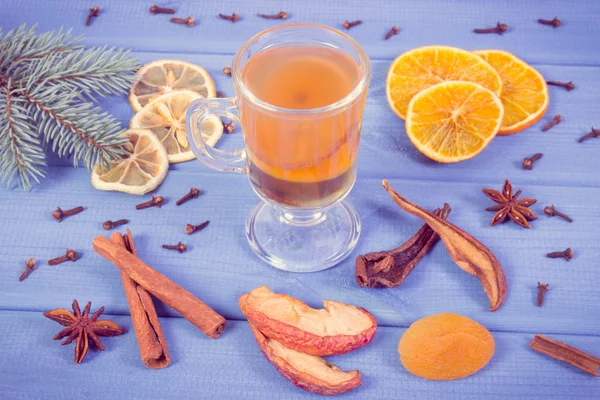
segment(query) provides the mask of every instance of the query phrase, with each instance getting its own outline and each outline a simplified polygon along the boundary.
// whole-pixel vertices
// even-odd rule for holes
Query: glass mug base
[[[261,259],[272,266],[281,270],[292,272],[314,272],[323,270],[333,267],[347,257],[354,249],[359,239],[361,228],[359,213],[345,200],[325,210],[316,212],[291,212],[270,206],[269,204],[261,201],[249,214],[246,221],[246,236],[251,247]]]

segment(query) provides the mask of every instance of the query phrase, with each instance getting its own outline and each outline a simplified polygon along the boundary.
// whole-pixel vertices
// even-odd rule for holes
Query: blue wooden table
[[[324,272],[302,275],[280,272],[258,261],[245,241],[244,217],[257,200],[243,176],[212,172],[196,161],[171,166],[169,175],[157,192],[168,200],[166,207],[135,212],[139,197],[93,190],[87,170],[71,168],[69,160],[49,159],[48,178],[28,192],[0,187],[0,399],[299,399],[318,398],[293,387],[264,359],[237,304],[238,296],[262,284],[302,299],[317,308],[324,297],[365,307],[376,316],[380,327],[370,346],[330,360],[344,369],[360,369],[364,385],[340,398],[367,399],[600,398],[600,380],[528,349],[534,333],[542,333],[600,356],[600,260],[600,139],[578,144],[577,139],[600,121],[600,2],[543,0],[518,2],[463,0],[344,1],[230,0],[165,1],[158,4],[177,8],[177,16],[193,16],[200,24],[190,29],[169,23],[167,16],[153,16],[147,11],[152,1],[98,0],[1,0],[0,24],[5,31],[25,23],[39,23],[39,32],[72,26],[75,35],[86,34],[86,45],[111,45],[129,48],[142,63],[163,58],[181,59],[204,66],[227,95],[233,94],[231,80],[221,73],[239,46],[255,33],[281,22],[259,19],[254,14],[288,11],[290,22],[313,22],[340,28],[344,20],[363,19],[363,24],[348,31],[371,56],[374,71],[364,116],[357,183],[349,198],[362,215],[363,233],[355,252],[337,267]],[[476,159],[453,165],[436,164],[417,153],[404,132],[404,123],[390,111],[385,98],[385,75],[392,59],[410,48],[439,43],[471,49],[499,48],[513,52],[538,68],[548,80],[575,81],[576,89],[571,92],[551,86],[549,112],[538,124],[515,136],[499,137]],[[179,283],[227,318],[228,326],[219,340],[210,339],[168,307],[157,305],[173,363],[164,370],[150,370],[141,363],[118,270],[92,251],[91,240],[103,233],[102,220],[129,217],[141,259]],[[447,201],[454,207],[449,219],[484,242],[502,262],[510,285],[507,300],[499,312],[487,312],[488,301],[477,279],[464,273],[452,262],[442,244],[435,247],[400,287],[393,289],[360,289],[354,279],[354,259],[357,254],[398,246],[423,224],[394,205],[379,184],[384,176],[405,197],[431,210]],[[467,315],[492,330],[497,350],[487,367],[469,378],[447,382],[426,381],[409,374],[400,364],[396,346],[405,329],[419,317],[445,311]],[[124,336],[104,339],[105,352],[91,350],[81,366],[73,362],[73,346],[63,347],[51,339],[60,326],[42,316],[43,311],[68,306],[73,299],[106,307],[106,315],[128,330]],[[492,214],[482,210],[491,203],[481,192],[482,187],[500,188],[507,177],[528,196],[539,200],[532,210],[540,216],[529,231],[512,224],[488,227]],[[100,102],[126,126],[133,113],[124,96]],[[80,261],[50,268],[44,261],[63,253],[67,246],[81,253]],[[57,224],[50,216],[56,206],[67,208],[83,204],[86,212]],[[181,207],[174,207],[175,200],[192,186],[203,188],[204,196]],[[473,35],[472,28],[493,26],[500,20],[511,27],[504,35]],[[543,215],[543,207],[552,203],[575,220],[572,224]],[[44,260],[25,282],[17,281],[28,256]],[[570,262],[546,259],[545,252],[572,247],[576,255]],[[188,238],[183,231],[185,223],[212,220],[207,230]],[[551,284],[544,307],[535,307],[537,281]],[[186,240],[191,250],[183,254],[164,251],[160,244]],[[539,151],[545,155],[530,172],[519,167],[523,158]],[[539,128],[558,112],[565,118],[562,123],[544,134]],[[101,5],[101,14],[88,28],[83,25],[90,6]],[[535,20],[557,16],[564,21],[559,29],[541,25]],[[243,17],[236,25],[219,19],[215,15],[234,11]],[[381,40],[391,25],[398,25],[402,32],[388,41]],[[241,140],[231,134],[226,140]]]

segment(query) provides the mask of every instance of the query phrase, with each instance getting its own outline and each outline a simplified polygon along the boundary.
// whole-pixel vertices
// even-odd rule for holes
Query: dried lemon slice
[[[165,94],[157,98],[147,105],[131,119],[131,129],[149,129],[160,141],[166,149],[170,163],[176,163],[191,160],[194,156],[189,145],[186,130],[186,111],[191,102],[201,96],[189,90],[183,90]],[[213,117],[204,121],[201,126],[201,133],[208,146],[214,146],[223,134],[223,126],[219,118]]]
[[[131,87],[129,99],[131,105],[135,112],[140,111],[143,107],[163,94],[172,92],[178,90],[191,90],[197,93],[200,97],[209,98],[217,97],[214,83],[207,71],[201,67],[187,62],[176,60],[157,60],[143,66],[136,74],[139,78],[137,82]]]
[[[98,165],[92,171],[91,179],[92,185],[98,190],[109,190],[141,195],[153,190],[164,180],[168,171],[168,156],[164,147],[156,136],[150,130],[142,129],[129,129],[123,134],[128,135],[131,146],[131,152],[129,156],[111,165],[110,169],[104,170]]]

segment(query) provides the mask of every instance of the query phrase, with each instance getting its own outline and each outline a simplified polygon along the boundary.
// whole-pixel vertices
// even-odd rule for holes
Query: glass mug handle
[[[209,167],[219,171],[246,173],[245,163],[246,153],[244,149],[232,151],[228,151],[216,149],[208,145],[201,135],[201,124],[210,118],[217,118],[224,117],[233,120],[241,127],[237,114],[238,110],[235,104],[235,98],[201,98],[193,101],[188,108],[186,114],[187,134],[190,147],[195,156],[202,162]]]

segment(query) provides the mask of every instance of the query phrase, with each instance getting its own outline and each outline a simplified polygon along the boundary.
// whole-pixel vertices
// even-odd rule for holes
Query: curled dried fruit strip
[[[387,180],[383,180],[382,184],[394,201],[404,210],[424,220],[435,232],[439,234],[450,255],[457,265],[466,272],[477,277],[480,281],[490,301],[490,311],[496,311],[504,302],[507,292],[508,284],[502,266],[490,250],[476,239],[452,224],[434,215],[428,211],[410,202],[402,197],[389,186]]]
[[[318,356],[323,356],[341,354],[363,347],[373,339],[377,326],[375,318],[364,309],[339,302],[324,300],[324,309],[316,310],[297,299],[287,295],[274,293],[265,286],[261,286],[240,297],[239,306],[250,322],[265,335],[280,342],[287,347],[303,353]]]
[[[254,326],[250,323],[250,327],[261,350],[265,356],[283,377],[287,379],[297,387],[307,391],[323,395],[336,395],[345,393],[361,385],[361,373],[356,370],[346,372],[322,358],[302,353],[286,347],[277,341],[266,337]]]

